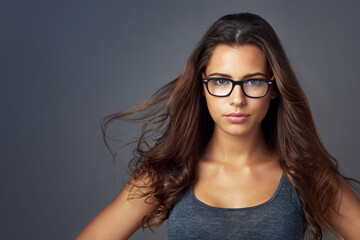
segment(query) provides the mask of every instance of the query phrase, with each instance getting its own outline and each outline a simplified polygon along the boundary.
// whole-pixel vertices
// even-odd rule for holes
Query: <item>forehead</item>
[[[242,77],[244,75],[254,72],[261,72],[265,74],[267,71],[266,60],[264,55],[262,51],[256,46],[247,44],[248,45],[240,45],[232,46],[224,44],[218,44],[214,49],[206,69],[206,74],[210,74],[214,72],[219,72],[228,74],[236,78]]]

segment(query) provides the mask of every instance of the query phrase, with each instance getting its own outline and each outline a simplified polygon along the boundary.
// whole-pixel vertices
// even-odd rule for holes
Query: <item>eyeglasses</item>
[[[208,93],[213,96],[220,97],[225,97],[230,95],[236,85],[240,85],[244,95],[250,98],[261,98],[265,96],[268,92],[271,86],[274,82],[274,76],[270,79],[251,79],[240,81],[235,81],[230,79],[217,77],[211,78],[206,78],[204,73],[202,73],[203,81],[206,86]]]

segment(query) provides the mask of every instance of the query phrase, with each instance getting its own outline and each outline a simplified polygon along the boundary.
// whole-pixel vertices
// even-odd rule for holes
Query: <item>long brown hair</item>
[[[209,140],[212,134],[214,123],[209,114],[204,97],[201,93],[203,88],[200,72],[204,72],[214,49],[219,44],[238,45],[251,44],[260,48],[266,57],[268,69],[275,77],[275,90],[279,93],[277,98],[272,100],[267,114],[262,123],[262,129],[268,144],[276,151],[280,158],[280,165],[283,170],[296,189],[301,202],[305,218],[305,229],[313,235],[313,239],[322,239],[322,231],[339,233],[331,221],[331,213],[336,210],[334,206],[334,196],[338,190],[339,182],[338,178],[343,176],[339,173],[336,160],[326,151],[317,134],[308,103],[277,36],[271,26],[263,19],[256,15],[248,13],[226,15],[221,18],[210,27],[191,54],[181,75],[163,87],[141,104],[129,110],[112,114],[104,118],[102,122],[103,137],[108,148],[112,151],[107,141],[106,129],[114,120],[125,120],[139,123],[143,125],[142,133],[137,142],[134,158],[130,162],[133,179],[148,179],[142,184],[136,184],[136,189],[142,189],[134,192],[130,197],[156,197],[156,206],[152,212],[143,219],[143,226],[151,228],[160,224],[168,218],[170,212],[182,190],[194,182],[197,170],[197,162]],[[143,114],[137,117],[137,112]]]

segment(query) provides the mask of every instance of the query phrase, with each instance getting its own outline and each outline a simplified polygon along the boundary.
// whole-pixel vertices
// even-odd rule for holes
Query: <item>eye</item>
[[[230,81],[225,79],[216,79],[215,78],[214,83],[219,86],[224,86],[230,84]]]
[[[257,86],[258,85],[262,85],[263,83],[263,81],[258,79],[252,79],[248,80],[245,80],[247,81],[243,84],[249,85],[253,85]]]

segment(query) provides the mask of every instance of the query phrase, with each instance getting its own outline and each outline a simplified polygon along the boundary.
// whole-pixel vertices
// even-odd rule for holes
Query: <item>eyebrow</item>
[[[225,78],[229,78],[232,79],[232,76],[227,74],[221,73],[214,72],[216,73],[212,73],[208,75],[208,77],[215,76],[220,76]],[[257,73],[251,73],[244,76],[243,78],[248,78],[260,75],[265,77],[269,77],[264,74],[260,72],[255,72]]]

